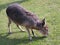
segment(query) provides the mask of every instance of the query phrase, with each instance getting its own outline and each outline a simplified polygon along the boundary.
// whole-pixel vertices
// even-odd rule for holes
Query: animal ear
[[[45,24],[45,17],[42,21],[42,26],[46,25]]]

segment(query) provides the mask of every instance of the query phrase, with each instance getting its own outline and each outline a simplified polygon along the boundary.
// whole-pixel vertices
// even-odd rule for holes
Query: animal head
[[[48,27],[45,23],[45,18],[39,23],[37,23],[37,26],[40,32],[45,36],[49,35],[48,34]]]

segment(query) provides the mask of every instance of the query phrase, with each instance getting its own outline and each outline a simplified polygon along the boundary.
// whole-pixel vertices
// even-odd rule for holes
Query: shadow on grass
[[[46,38],[44,37],[33,37],[32,41],[29,40],[28,37],[24,37],[19,39],[14,38],[12,39],[6,37],[10,35],[6,33],[6,35],[4,35],[5,33],[2,34],[0,34],[0,45],[12,45],[23,44],[27,44],[27,43],[39,40],[42,40]],[[15,33],[16,33],[16,32],[15,31]],[[18,33],[18,32],[17,31],[17,33]],[[5,36],[2,36],[3,35]]]
[[[15,1],[10,3],[2,4],[0,6],[0,11],[3,9],[7,8],[7,6],[13,3],[22,3],[26,1],[29,1],[27,0],[18,0],[20,1]]]

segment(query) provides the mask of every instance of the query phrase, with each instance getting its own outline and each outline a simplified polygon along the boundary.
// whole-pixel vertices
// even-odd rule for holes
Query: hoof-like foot
[[[39,37],[35,35],[34,37]]]
[[[32,37],[30,37],[29,40],[32,41]]]
[[[12,32],[8,32],[8,34],[12,34]]]
[[[35,35],[31,37],[36,38],[39,37]]]

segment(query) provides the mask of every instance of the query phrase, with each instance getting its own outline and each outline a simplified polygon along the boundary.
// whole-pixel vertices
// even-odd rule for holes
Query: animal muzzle
[[[48,36],[48,31],[44,30],[40,30],[40,34],[41,32],[43,36]]]

